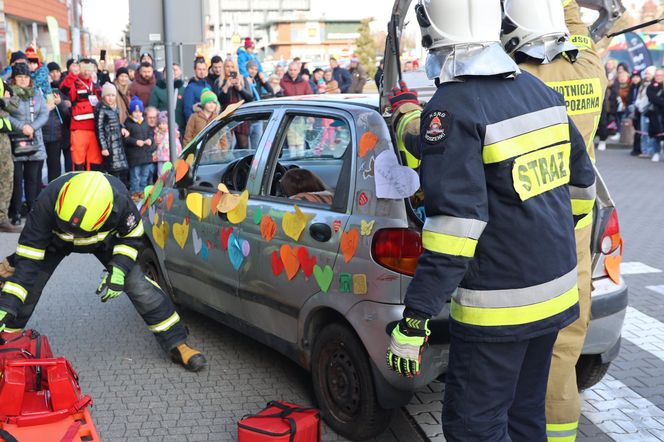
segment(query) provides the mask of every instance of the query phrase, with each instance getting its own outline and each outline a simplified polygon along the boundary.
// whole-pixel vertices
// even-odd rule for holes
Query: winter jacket
[[[13,161],[38,161],[46,159],[46,152],[41,128],[46,124],[48,120],[49,112],[46,106],[46,102],[42,94],[33,87],[25,88],[21,88],[17,86],[12,86],[13,96],[9,101],[7,108],[9,115],[9,120],[15,132],[21,134],[22,127],[27,124],[31,126],[34,130],[34,137],[39,150],[32,155],[26,156],[15,157]],[[33,117],[31,117],[30,106],[34,107]]]
[[[125,150],[128,162],[130,167],[153,162],[153,154],[156,149],[154,138],[154,130],[148,126],[145,118],[139,122],[134,121],[130,116],[125,123],[125,128],[129,131],[129,135],[125,140]],[[142,140],[144,141],[148,139],[152,140],[150,147],[144,144],[141,148],[137,145],[137,141]]]
[[[660,141],[664,140],[664,91],[662,83],[658,83],[653,81],[646,90],[646,92],[649,102],[653,105],[651,110],[645,115],[650,119],[649,132],[649,137],[655,137]]]
[[[168,111],[168,105],[167,100],[168,96],[166,84],[165,80],[159,80],[157,83],[150,96],[149,105],[155,107],[160,111]],[[175,119],[179,129],[184,130],[186,122],[183,110],[184,109],[183,102],[183,95],[185,90],[183,80],[175,80],[174,84],[174,88],[177,96],[177,100],[175,106]]]
[[[341,90],[341,93],[348,93],[352,85],[353,80],[351,74],[347,69],[338,66],[333,69],[333,79],[337,81]]]
[[[254,99],[253,101],[260,101],[261,99],[265,99],[274,97],[274,93],[271,87],[268,82],[263,82],[257,74],[256,77],[245,77],[245,84],[247,84],[251,92]],[[250,82],[249,79],[253,79],[253,83]]]
[[[349,93],[362,93],[365,85],[367,81],[368,76],[365,70],[362,66],[358,64],[356,68],[351,68],[349,71],[351,75],[352,81],[349,91]]]
[[[44,97],[52,93],[52,88],[50,83],[49,74],[48,70],[46,66],[41,66],[31,74],[34,84],[36,89],[40,90]]]
[[[250,76],[247,69],[247,63],[252,60],[256,62],[258,66],[258,72],[260,73],[264,72],[262,66],[257,56],[257,54],[253,53],[249,53],[245,48],[241,47],[237,51],[237,61],[240,74],[244,77]]]
[[[219,89],[218,96],[219,101],[223,110],[230,104],[235,103],[241,100],[248,102],[254,101],[254,97],[251,90],[250,86],[247,82],[243,82],[243,88],[239,90],[233,87],[229,87],[226,93],[224,93],[223,88],[227,80],[224,80]]]
[[[170,140],[168,131],[163,133],[157,128],[155,131],[155,138],[156,150],[154,160],[162,162],[170,161]],[[180,140],[179,133],[176,129],[176,152],[179,157],[182,151],[182,146]]]
[[[107,171],[112,173],[127,170],[129,166],[126,155],[121,131],[122,126],[119,120],[119,113],[117,107],[113,109],[103,102],[99,102],[96,111],[96,119],[97,135],[101,151],[105,150],[109,152],[109,156],[103,157],[104,166]]]
[[[61,83],[61,89],[69,98],[72,104],[71,115],[71,130],[82,130],[95,131],[94,106],[101,98],[101,90],[97,84],[93,83],[92,79],[83,79],[78,75],[69,73]]]
[[[289,75],[285,75],[281,80],[280,85],[283,90],[285,96],[291,96],[308,95],[313,93],[313,92],[308,82],[303,80],[300,74],[294,81]]]
[[[128,110],[130,101],[129,90],[129,85],[123,93],[117,81],[113,84],[115,84],[117,92],[117,97],[116,101],[118,109],[120,119],[120,123],[123,124],[129,115]]]
[[[202,91],[204,88],[208,88],[212,90],[212,86],[208,83],[207,79],[200,79],[192,78],[185,89],[183,96],[183,109],[185,120],[188,121],[194,111],[193,106],[199,102]]]
[[[154,76],[148,81],[145,80],[137,73],[136,77],[129,87],[129,94],[130,98],[134,96],[138,96],[143,103],[145,108],[149,105],[150,97],[152,91],[156,85],[156,81]]]
[[[69,139],[69,130],[68,130],[70,119],[70,107],[62,92],[59,92],[61,100],[60,104],[56,108],[49,112],[49,117],[47,122],[42,129],[43,138],[45,143],[51,143]]]
[[[191,116],[187,123],[185,132],[183,140],[185,147],[211,122],[218,115],[214,112],[208,119],[202,111],[198,111]]]

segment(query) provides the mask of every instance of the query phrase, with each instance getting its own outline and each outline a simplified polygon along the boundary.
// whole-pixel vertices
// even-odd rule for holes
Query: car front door
[[[256,186],[251,192],[249,200],[248,219],[243,223],[242,241],[246,242],[250,250],[249,261],[240,278],[240,296],[244,300],[246,321],[293,344],[297,340],[297,322],[300,309],[309,298],[321,292],[327,292],[332,284],[334,266],[340,247],[340,238],[349,216],[348,195],[352,192],[354,175],[354,131],[351,116],[340,110],[317,111],[301,110],[284,111],[280,123],[262,152]]]

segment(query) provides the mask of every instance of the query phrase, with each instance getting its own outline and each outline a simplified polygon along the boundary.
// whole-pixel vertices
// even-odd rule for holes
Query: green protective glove
[[[404,317],[393,329],[391,335],[391,341],[386,356],[388,366],[401,376],[413,377],[420,374],[421,358],[422,352],[430,334],[428,326],[429,319],[408,310],[404,312]]]
[[[125,272],[118,267],[112,266],[110,272],[105,272],[102,278],[102,280],[95,294],[101,294],[101,301],[105,302],[110,299],[116,298],[124,291],[125,281]]]
[[[0,310],[0,332],[3,332],[5,328],[5,323],[10,319],[10,315],[5,311],[4,310]]]

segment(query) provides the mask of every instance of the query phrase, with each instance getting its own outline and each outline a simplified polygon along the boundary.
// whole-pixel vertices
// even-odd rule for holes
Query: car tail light
[[[423,250],[420,234],[414,230],[403,228],[389,228],[379,230],[374,234],[372,244],[372,258],[379,264],[393,271],[410,276],[414,276],[418,259]]]
[[[605,255],[611,254],[621,246],[622,239],[621,238],[617,211],[613,209],[605,228],[601,238],[600,247],[601,252]]]

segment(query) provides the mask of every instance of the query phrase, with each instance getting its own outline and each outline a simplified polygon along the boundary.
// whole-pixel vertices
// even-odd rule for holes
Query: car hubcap
[[[331,353],[326,366],[326,375],[327,385],[330,397],[336,406],[341,410],[350,415],[354,415],[359,410],[360,388],[358,374],[352,360],[344,349],[336,347]]]

